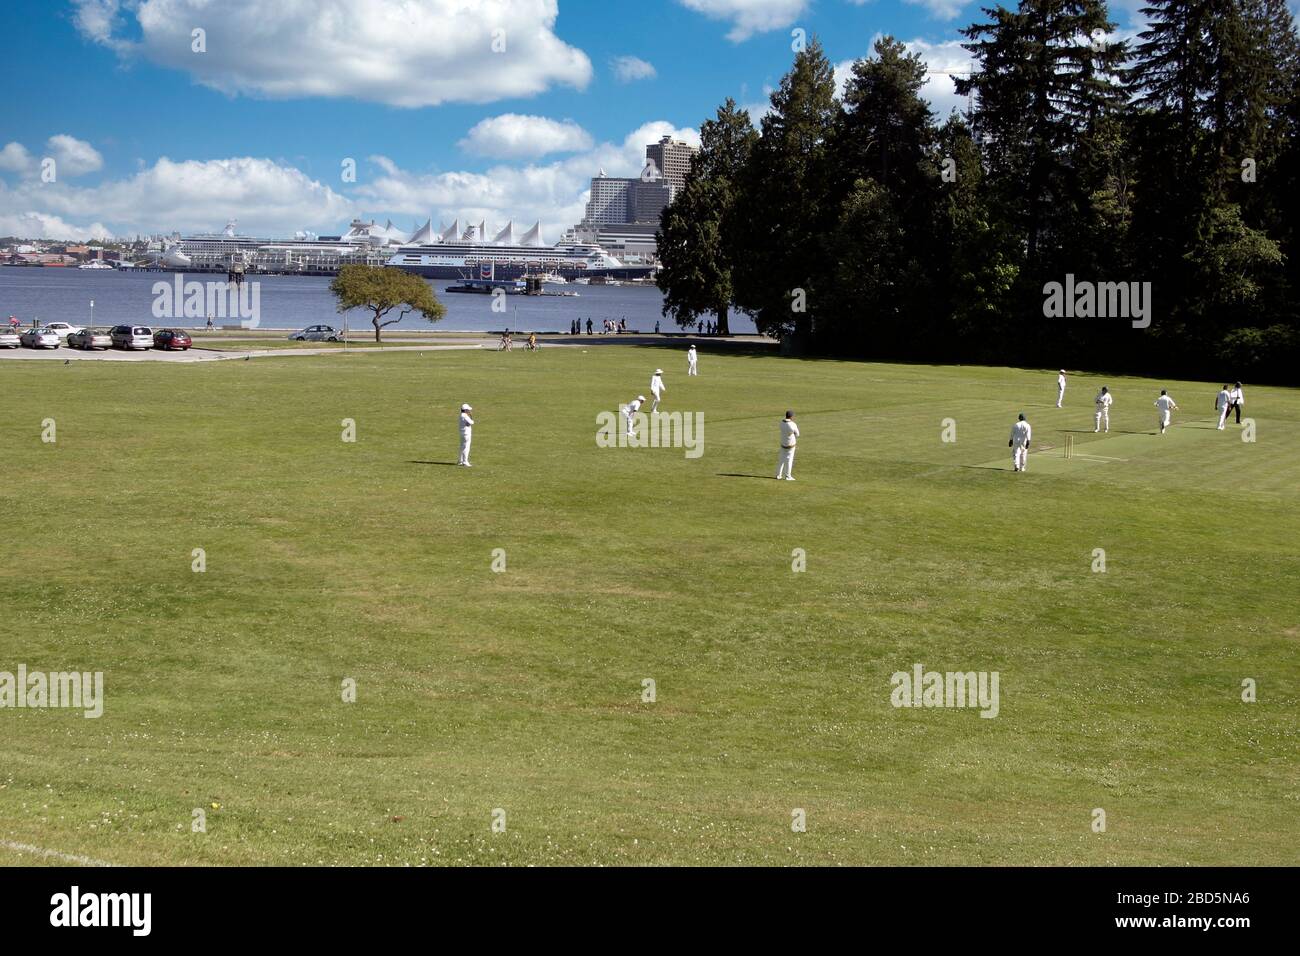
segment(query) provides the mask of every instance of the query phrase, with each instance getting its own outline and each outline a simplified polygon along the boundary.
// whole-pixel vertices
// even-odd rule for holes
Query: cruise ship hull
[[[578,278],[590,278],[601,277],[626,280],[653,276],[653,268],[649,266],[605,266],[601,267],[552,265],[547,271],[557,274],[569,283]],[[480,270],[474,265],[451,265],[435,263],[421,263],[405,261],[390,261],[389,265],[430,279],[445,280],[480,279]],[[536,264],[515,263],[511,264],[497,263],[491,275],[493,279],[509,283],[528,275],[535,275],[539,271]]]

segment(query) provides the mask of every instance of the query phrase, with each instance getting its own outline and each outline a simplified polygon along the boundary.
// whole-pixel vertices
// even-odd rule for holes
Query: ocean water
[[[206,319],[156,317],[154,285],[160,282],[173,286],[178,273],[81,270],[74,268],[0,267],[0,322],[13,314],[27,327],[35,319],[104,326],[129,323],[202,329]],[[506,312],[492,312],[492,296],[444,292],[451,281],[429,280],[447,311],[442,321],[432,325],[417,314],[407,316],[390,330],[429,328],[450,331],[486,331],[506,327],[522,332],[568,332],[570,320],[591,318],[597,332],[603,319],[626,320],[630,329],[649,333],[660,320],[662,331],[677,331],[676,325],[661,316],[662,293],[654,286],[547,286],[550,291],[576,291],[579,296],[506,296]],[[329,289],[330,277],[311,276],[258,276],[261,328],[294,329],[318,323],[342,328],[342,320]],[[754,323],[743,314],[730,316],[732,333],[754,333]],[[355,310],[348,314],[349,329],[370,329],[366,312]],[[222,278],[211,274],[181,275],[184,280],[206,282]],[[216,325],[239,325],[238,318],[214,319]]]

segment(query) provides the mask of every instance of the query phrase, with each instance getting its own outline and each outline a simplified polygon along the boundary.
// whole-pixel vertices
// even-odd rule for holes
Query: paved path
[[[227,360],[239,360],[254,357],[287,357],[307,355],[344,354],[344,349],[335,346],[326,348],[297,348],[253,349],[233,351],[219,351],[196,347],[186,351],[163,351],[154,349],[128,352],[114,349],[88,352],[69,348],[33,350],[24,348],[0,351],[0,360],[90,361],[157,362],[188,363]],[[397,351],[418,351],[469,350],[484,348],[482,344],[464,345],[429,344],[416,346],[391,346],[348,349],[347,354],[364,354]]]

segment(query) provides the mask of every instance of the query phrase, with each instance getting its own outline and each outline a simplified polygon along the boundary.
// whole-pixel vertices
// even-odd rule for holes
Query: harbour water
[[[0,322],[14,314],[25,327],[34,320],[103,326],[131,323],[188,328],[203,328],[205,318],[161,318],[154,316],[155,283],[174,285],[177,273],[82,270],[71,268],[26,268],[0,267]],[[489,331],[505,327],[522,332],[568,332],[571,319],[590,320],[598,332],[604,319],[624,320],[631,331],[651,332],[659,320],[663,332],[677,331],[677,325],[661,315],[662,293],[654,286],[547,286],[548,291],[574,291],[578,296],[506,296],[504,313],[492,311],[493,298],[489,295],[446,293],[450,281],[430,280],[447,313],[435,326],[416,314],[408,315],[391,329],[435,329],[449,331]],[[329,288],[330,278],[313,276],[254,276],[259,283],[260,328],[294,329],[315,324],[343,327]],[[732,333],[754,333],[754,325],[747,316],[734,314],[729,318]],[[356,309],[346,317],[350,329],[370,329],[367,313]],[[207,283],[222,277],[209,274],[182,275],[182,279]],[[239,326],[238,318],[216,318],[215,325]]]

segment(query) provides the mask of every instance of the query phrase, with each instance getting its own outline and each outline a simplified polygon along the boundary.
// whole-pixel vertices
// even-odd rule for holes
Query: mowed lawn
[[[0,864],[60,862],[14,848],[18,844],[123,864],[1295,864],[1300,856],[1300,508],[1300,391],[1246,386],[1257,442],[1212,427],[1215,384],[1072,376],[1064,410],[1055,409],[1055,371],[889,365],[701,354],[699,378],[688,379],[680,350],[595,346],[256,359],[196,365],[4,362],[0,669],[103,671],[106,701],[99,720],[68,710],[0,710]],[[597,448],[596,415],[645,392],[655,366],[666,369],[666,408],[705,414],[704,451]],[[1000,713],[891,707],[891,673],[925,669],[1000,673]],[[792,406],[803,432],[792,482],[774,482],[779,419]],[[1020,409],[1036,428],[1029,472],[1012,474],[1006,435]],[[474,469],[455,469],[457,406],[475,405]],[[1092,435],[1092,397],[1103,382],[1116,394],[1109,437]],[[1154,400],[1164,386],[1182,406],[1171,434],[1156,438]],[[1059,443],[1073,428],[1080,457],[1064,462]],[[194,809],[205,808],[207,833],[191,832]],[[42,420],[54,419],[58,441],[41,442]],[[1256,681],[1258,702],[1242,702],[1243,680]],[[956,420],[956,443],[941,442],[945,418]],[[207,571],[191,571],[194,548],[205,549]],[[342,442],[342,419],[355,420],[356,442]],[[356,703],[342,701],[344,680],[356,680]],[[791,831],[794,810],[806,811],[806,832]]]

